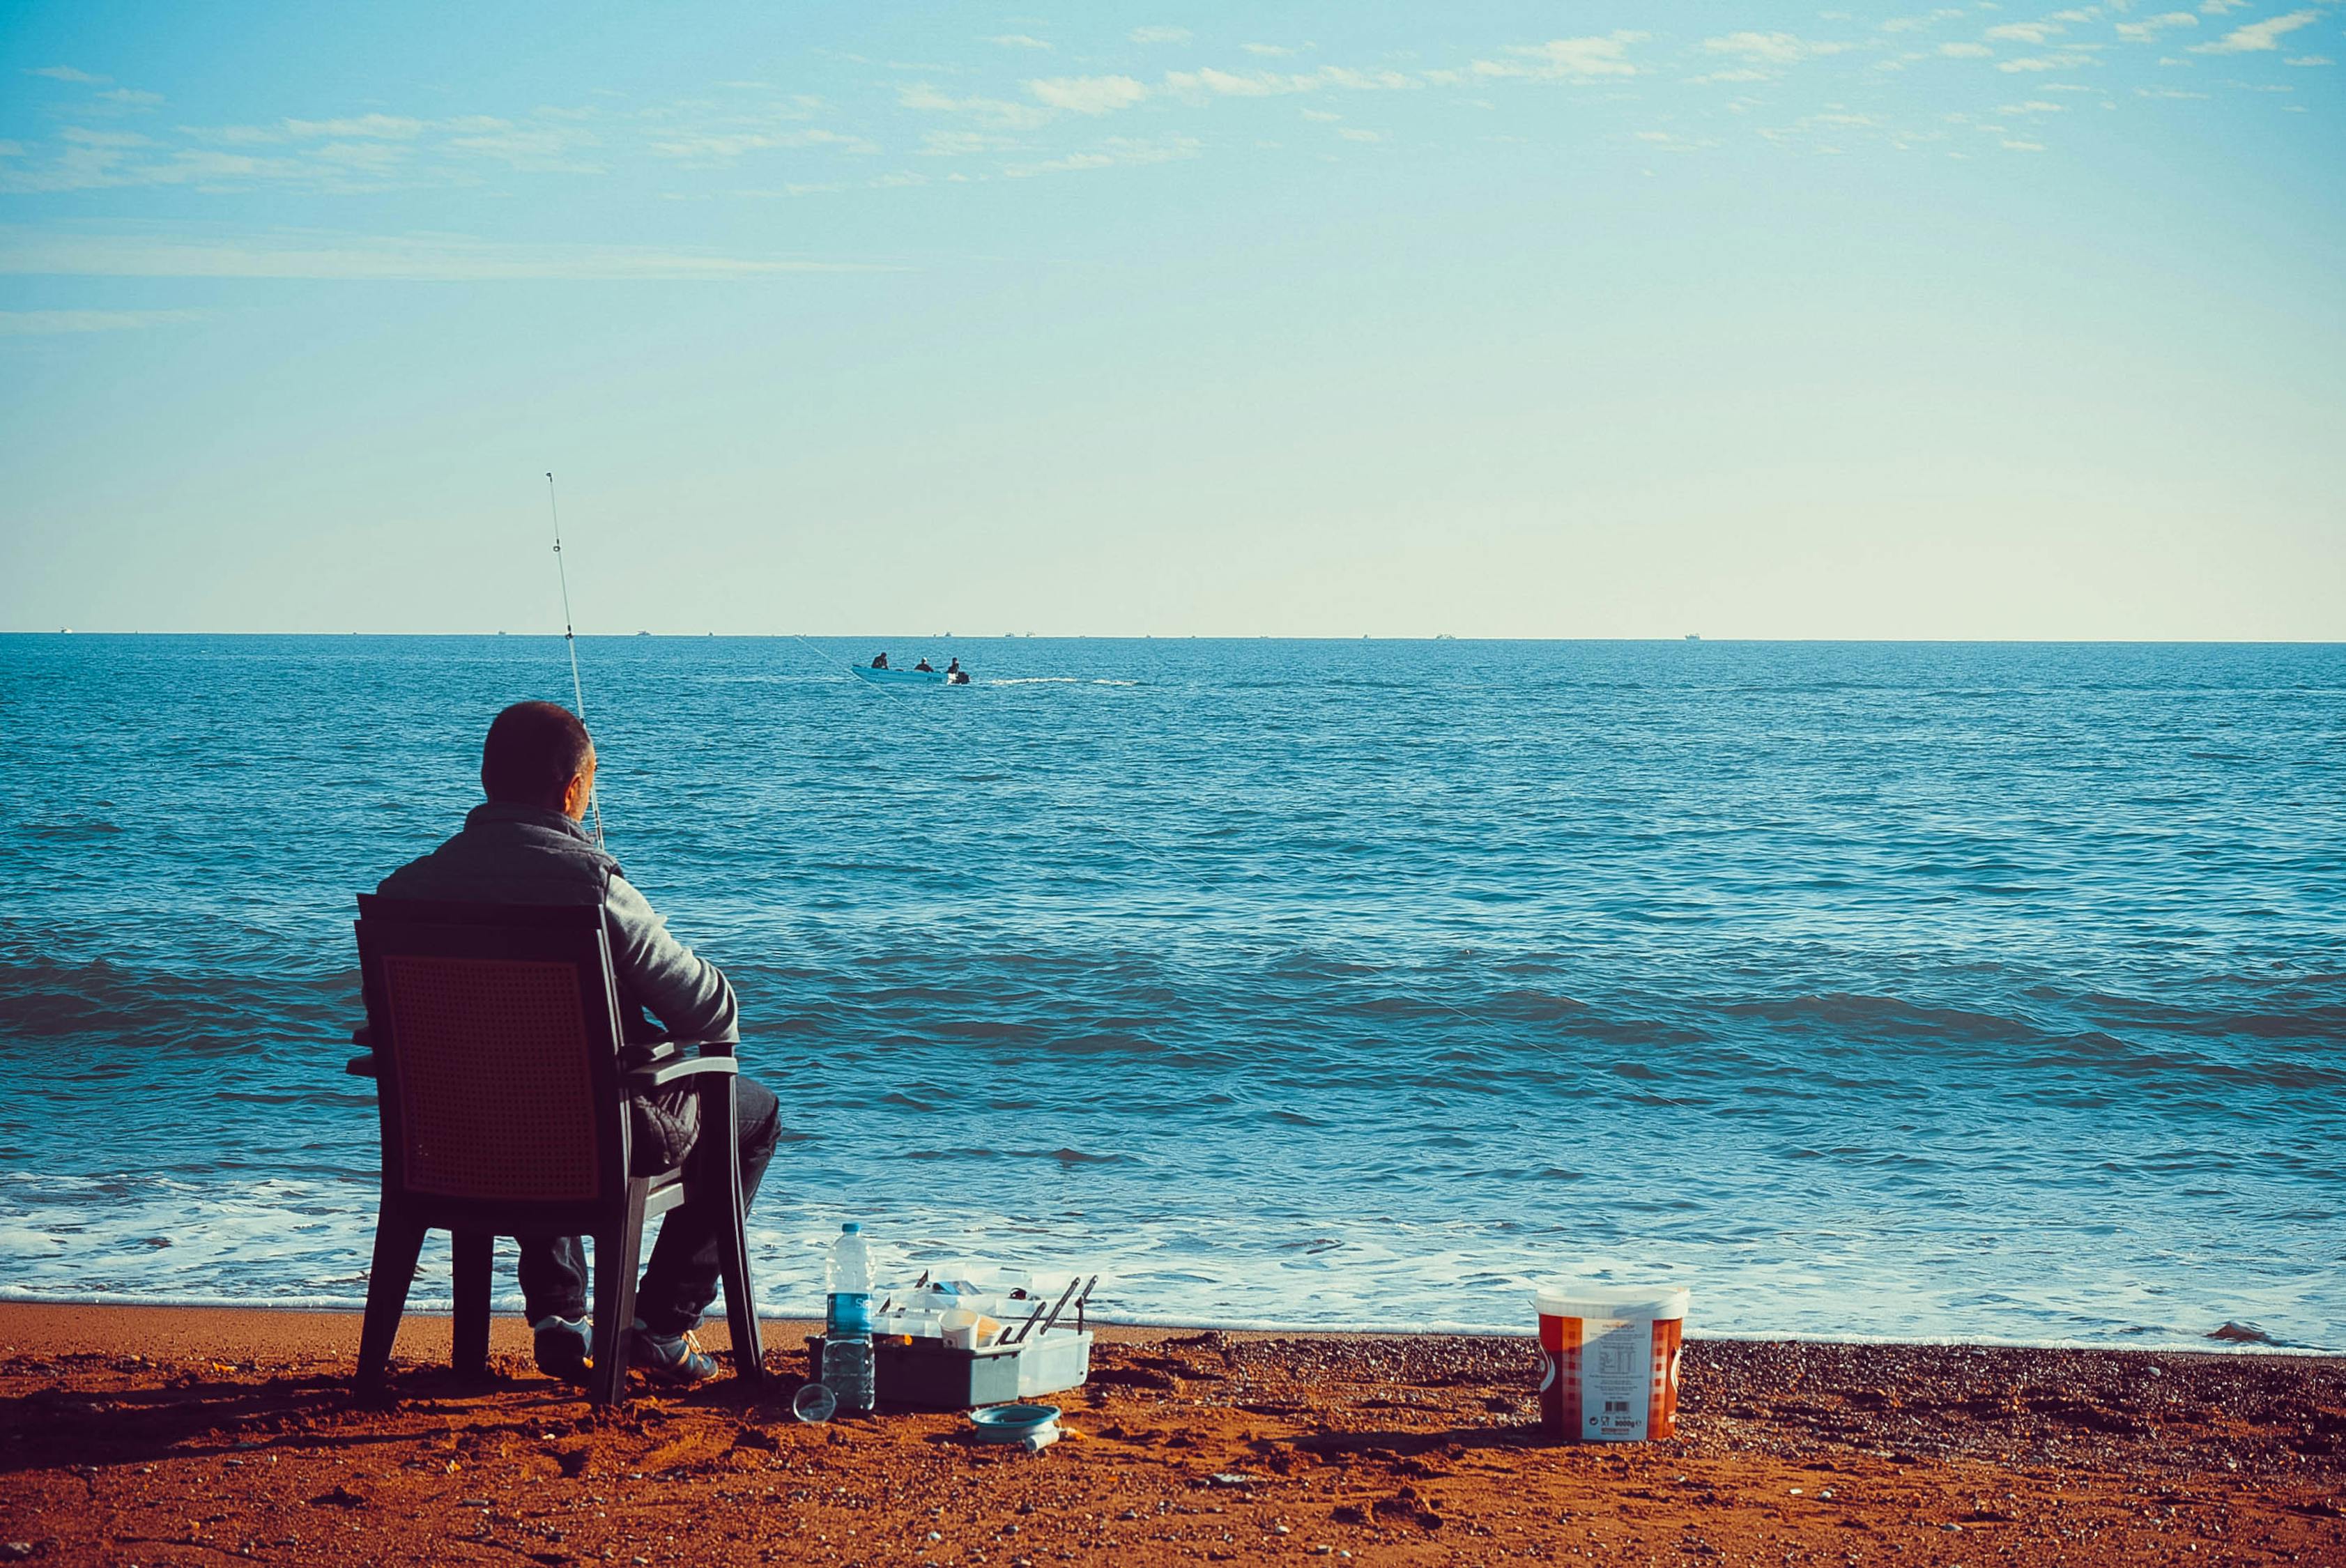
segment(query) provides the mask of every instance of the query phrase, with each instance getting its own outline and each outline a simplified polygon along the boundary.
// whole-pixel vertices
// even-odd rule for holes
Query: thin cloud
[[[949,130],[924,132],[919,151],[922,156],[955,157],[1015,150],[1021,145],[1016,138],[976,131]]]
[[[1881,24],[1881,30],[1890,34],[1925,30],[1944,22],[1961,19],[1968,14],[1961,7],[1943,7],[1924,14],[1891,18]]]
[[[1242,51],[1260,56],[1273,57],[1290,56],[1301,51],[1293,47],[1270,44],[1251,42],[1239,45]]]
[[[954,97],[926,83],[913,83],[899,88],[897,101],[901,107],[917,111],[964,115],[1007,128],[1032,128],[1047,123],[1053,115],[1049,108],[983,96]]]
[[[540,107],[523,118],[475,114],[430,118],[386,112],[211,126],[178,126],[157,142],[102,140],[86,129],[67,131],[0,171],[0,189],[23,192],[168,185],[230,189],[264,182],[335,191],[379,189],[390,183],[438,187],[474,185],[497,176],[496,165],[517,172],[600,176],[615,158],[715,167],[762,149],[824,147],[863,155],[879,149],[863,136],[815,129],[808,124],[824,106],[818,97],[782,94],[760,83],[731,83],[760,93],[757,101],[697,99],[648,107],[619,117],[594,107]],[[1005,117],[1047,117],[1044,111],[1004,105]],[[137,154],[95,149],[144,148]]]
[[[107,76],[90,74],[68,66],[58,66],[26,68],[23,74],[67,83],[99,86],[108,84],[113,79]]]
[[[1094,150],[1074,153],[1046,160],[1005,166],[1001,171],[1005,178],[1027,178],[1056,173],[1080,172],[1122,166],[1155,165],[1195,158],[1203,145],[1197,137],[1175,137],[1147,140],[1113,137]]]
[[[2045,56],[2025,56],[1998,62],[1997,70],[2006,73],[2035,73],[2068,69],[2095,63],[2091,55],[2071,51]]]
[[[2330,66],[2335,63],[2331,57],[2316,55],[2284,58],[2283,62],[2284,66],[2300,67],[2314,67]]]
[[[356,137],[408,140],[421,136],[426,128],[426,122],[415,118],[372,113],[362,116],[314,121],[290,118],[281,122],[286,136],[296,138],[327,137],[342,138]]]
[[[1025,34],[1006,34],[989,36],[983,40],[1001,47],[1039,51],[1052,51],[1056,46],[1046,40]]]
[[[1628,48],[1649,39],[1648,33],[1618,29],[1607,35],[1556,39],[1535,45],[1510,46],[1504,51],[1504,58],[1475,60],[1465,71],[1429,71],[1427,78],[1442,85],[1454,85],[1473,79],[1508,79],[1583,80],[1637,75],[1639,69],[1628,57]]]
[[[1149,97],[1150,88],[1131,76],[1117,75],[1111,76],[1037,79],[1024,84],[1034,97],[1050,107],[1085,115],[1102,115],[1135,106]]]
[[[1986,45],[1972,42],[1950,42],[1941,44],[1938,47],[1938,53],[1943,56],[1959,58],[1984,58],[1993,57],[1994,51]]]
[[[0,337],[74,334],[126,331],[202,320],[209,312],[192,310],[132,311],[54,310],[50,311],[0,311]]]
[[[1163,80],[1167,91],[1188,97],[1267,97],[1330,90],[1397,90],[1417,88],[1422,85],[1417,79],[1397,71],[1365,71],[1331,66],[1303,73],[1253,72],[1233,73],[1209,67],[1191,72],[1168,72]]]
[[[316,148],[311,156],[321,161],[380,178],[387,178],[409,161],[412,150],[399,144],[379,142],[350,141],[326,144]]]
[[[21,228],[0,229],[0,275],[279,279],[367,281],[627,280],[726,280],[788,274],[898,270],[873,265],[639,247],[505,244],[451,236],[365,236],[285,234],[192,240],[151,234],[89,234]]]
[[[1791,33],[1745,31],[1705,39],[1702,46],[1705,52],[1780,66],[1794,64],[1807,59],[1845,52],[1856,46],[1845,42],[1805,40]]]
[[[677,137],[652,142],[650,150],[662,157],[703,165],[727,163],[756,151],[829,147],[857,155],[878,154],[880,147],[863,137],[817,128],[810,128],[783,133],[735,132]]]
[[[173,127],[180,145],[173,148],[154,138],[74,127],[62,132],[44,164],[24,166],[0,176],[0,188],[51,190],[168,185],[225,189],[266,181],[338,190],[377,188],[394,168],[408,179],[447,185],[478,180],[477,162],[484,158],[532,172],[600,173],[600,165],[581,161],[580,153],[601,145],[595,130],[581,123],[586,113],[544,108],[534,121],[519,124],[494,117],[474,116],[432,120],[381,114],[312,120],[289,118],[270,124]]]
[[[577,161],[575,153],[598,145],[598,137],[581,127],[556,126],[521,126],[492,117],[473,117],[453,123],[468,133],[449,137],[448,147],[506,163],[519,171],[599,173],[602,166]]]
[[[2178,27],[2198,25],[2198,17],[2190,12],[2176,11],[2131,22],[2121,22],[2116,25],[2116,32],[2120,37],[2131,42],[2147,43],[2155,41],[2161,33]]]
[[[1148,25],[1133,29],[1128,36],[1130,42],[1139,45],[1179,44],[1190,42],[1194,36],[1189,29],[1170,25]]]
[[[2066,33],[2066,27],[2049,21],[2005,24],[1989,27],[1983,36],[1987,39],[2003,42],[2018,42],[2040,46],[2053,37]]]
[[[2312,9],[2303,9],[2238,27],[2220,39],[2189,46],[2190,52],[2203,54],[2234,54],[2278,50],[2280,37],[2313,23],[2319,19],[2319,13]]]

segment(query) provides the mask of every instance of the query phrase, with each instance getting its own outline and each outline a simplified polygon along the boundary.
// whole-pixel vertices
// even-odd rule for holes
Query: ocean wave
[[[1690,1275],[1720,1332],[2190,1343],[2204,1307],[2309,1343],[2346,1341],[2346,1288],[2317,1266],[2345,1249],[2346,1061],[2334,710],[2346,650],[1542,644],[988,642],[981,681],[1038,688],[974,705],[841,701],[844,676],[800,647],[757,639],[597,639],[608,843],[683,937],[727,970],[743,1003],[743,1065],[782,1095],[790,1131],[754,1225],[775,1300],[811,1300],[824,1226],[857,1217],[929,1251],[1093,1259],[1117,1282],[1103,1311],[1186,1323],[1506,1325],[1529,1278],[1604,1267]],[[0,639],[11,722],[1,728],[0,1238],[12,1287],[352,1301],[368,1256],[377,1131],[366,1088],[340,1075],[358,1004],[349,896],[449,832],[476,796],[477,717],[546,676],[546,639]],[[1051,692],[1107,681],[1146,687],[1133,702]]]

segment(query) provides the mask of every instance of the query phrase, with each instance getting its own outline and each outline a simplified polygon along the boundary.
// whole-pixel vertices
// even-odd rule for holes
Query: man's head
[[[507,707],[493,721],[484,745],[481,779],[488,799],[560,810],[575,820],[584,819],[592,792],[596,769],[595,749],[584,724],[566,708],[546,701],[525,701]]]

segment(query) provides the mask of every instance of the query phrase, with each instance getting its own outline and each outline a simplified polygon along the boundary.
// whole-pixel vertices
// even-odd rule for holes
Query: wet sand
[[[1066,1440],[1035,1456],[973,1446],[960,1416],[892,1413],[811,1427],[790,1418],[805,1325],[769,1325],[770,1385],[752,1399],[728,1378],[691,1395],[641,1394],[622,1411],[601,1413],[529,1368],[524,1326],[497,1320],[491,1383],[463,1384],[445,1370],[447,1320],[411,1319],[391,1401],[362,1407],[346,1391],[359,1326],[348,1314],[0,1306],[0,1556],[58,1563],[793,1563],[1149,1564],[1194,1562],[1782,1563],[2346,1563],[2346,1360],[2279,1356],[1692,1341],[1687,1349],[1679,1436],[1670,1441],[1600,1447],[1551,1444],[1535,1426],[1530,1340],[1105,1331],[1091,1387],[1065,1397]]]

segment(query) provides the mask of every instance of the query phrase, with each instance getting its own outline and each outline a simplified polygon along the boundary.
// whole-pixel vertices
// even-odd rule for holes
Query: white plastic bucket
[[[1674,1436],[1684,1319],[1690,1298],[1687,1288],[1589,1285],[1557,1282],[1541,1287],[1535,1295],[1542,1366],[1540,1394],[1543,1425],[1555,1438],[1579,1441],[1634,1441]]]

